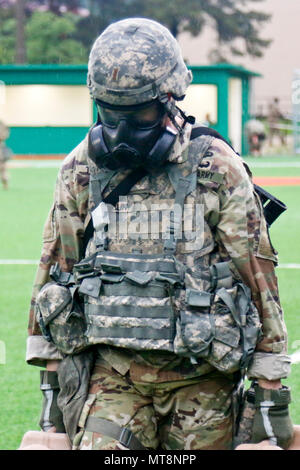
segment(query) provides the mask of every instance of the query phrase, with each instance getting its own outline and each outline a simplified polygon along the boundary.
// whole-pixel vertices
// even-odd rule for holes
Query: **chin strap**
[[[176,104],[175,100],[171,99],[170,99],[168,95],[164,95],[164,96],[158,98],[164,107],[165,110],[171,121],[177,130],[180,136],[184,133],[183,132],[185,126],[187,122],[193,125],[195,124],[196,120],[194,116],[187,116]],[[175,118],[179,115],[182,117],[184,121],[182,125],[178,124],[178,123]]]
[[[196,121],[195,117],[191,115],[187,116],[180,108],[176,106],[181,116],[184,120],[184,123],[182,127],[183,128],[185,127],[186,123],[188,123],[192,125],[194,125]]]

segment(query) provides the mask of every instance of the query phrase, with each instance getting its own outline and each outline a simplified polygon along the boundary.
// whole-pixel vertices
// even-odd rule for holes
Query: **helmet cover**
[[[142,18],[130,18],[110,24],[96,40],[90,52],[88,67],[88,85],[92,98],[117,106],[129,106],[147,102],[157,98],[165,102],[167,95],[173,96],[175,100],[183,97],[192,79],[192,74],[187,68],[183,60],[179,44],[166,27],[153,20]]]

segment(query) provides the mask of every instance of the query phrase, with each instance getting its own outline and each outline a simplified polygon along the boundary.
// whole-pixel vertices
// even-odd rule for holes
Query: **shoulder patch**
[[[197,172],[197,178],[198,182],[213,182],[219,184],[220,184],[223,182],[224,178],[224,174],[208,170],[201,169],[199,168]]]

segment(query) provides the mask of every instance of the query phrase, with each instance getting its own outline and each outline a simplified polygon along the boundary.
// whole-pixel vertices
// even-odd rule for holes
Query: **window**
[[[193,85],[190,85],[187,91],[185,99],[181,102],[179,102],[179,107],[184,110],[188,114],[193,115],[196,119],[197,122],[207,124],[208,119],[212,123],[217,123],[218,106],[217,102],[218,94],[218,90],[216,85],[202,84],[197,84]]]
[[[93,104],[86,86],[52,85],[8,85],[2,88],[0,104],[0,117],[8,126],[41,127],[45,126],[62,127],[90,127],[93,121]]]

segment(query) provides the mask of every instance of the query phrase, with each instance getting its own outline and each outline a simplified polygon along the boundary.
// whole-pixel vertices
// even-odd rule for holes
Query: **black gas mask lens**
[[[158,102],[152,102],[147,104],[132,106],[129,108],[125,106],[121,108],[109,107],[97,101],[97,108],[102,125],[111,128],[117,128],[121,121],[125,121],[133,128],[141,130],[147,130],[161,125],[162,119],[164,117],[165,113],[163,106]]]

